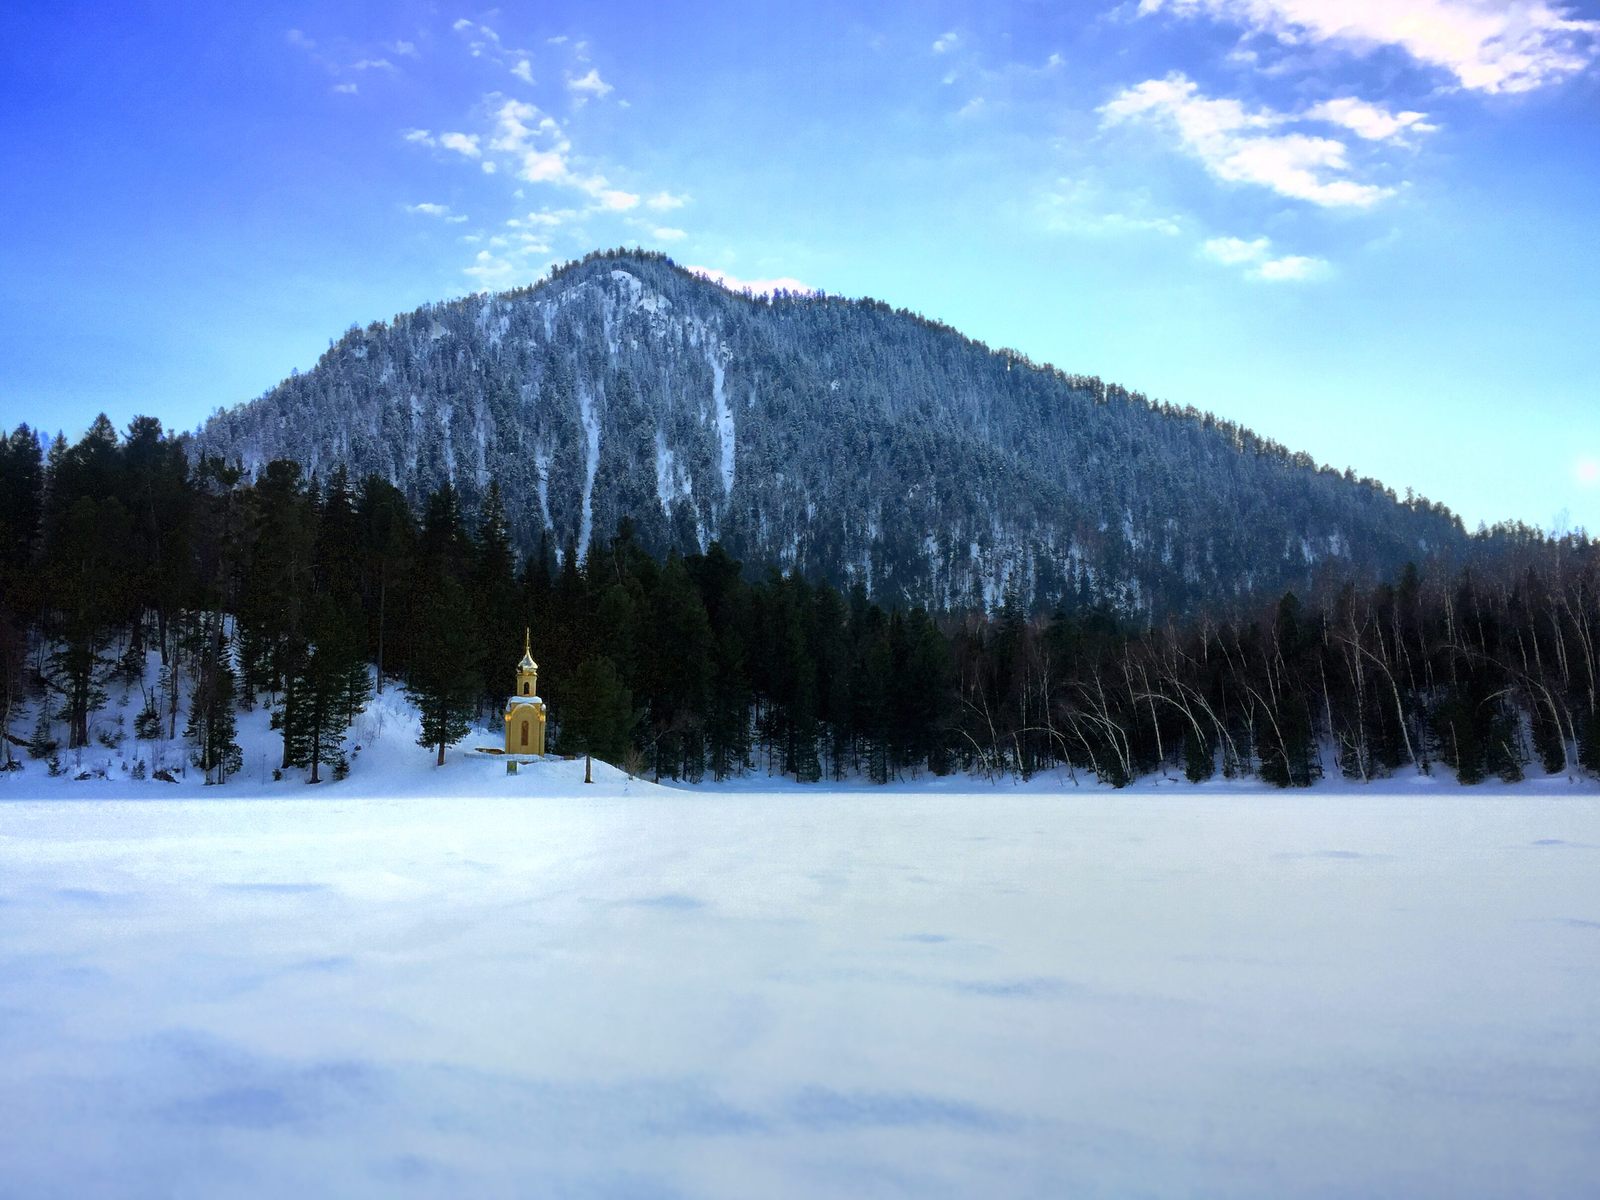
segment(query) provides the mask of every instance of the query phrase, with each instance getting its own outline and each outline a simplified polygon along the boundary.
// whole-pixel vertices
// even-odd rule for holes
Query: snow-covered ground
[[[980,792],[677,792],[554,761],[509,779],[492,759],[455,754],[449,767],[384,774],[373,761],[332,789],[241,780],[241,789],[53,780],[38,801],[8,780],[0,789],[0,1195],[11,1197],[397,1197],[1592,1196],[1600,1168],[1600,806],[1592,791],[1311,792],[982,788]]]

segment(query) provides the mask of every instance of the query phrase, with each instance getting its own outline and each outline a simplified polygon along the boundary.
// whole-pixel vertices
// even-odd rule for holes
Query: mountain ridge
[[[472,505],[498,479],[518,545],[529,554],[544,540],[582,555],[626,516],[651,550],[702,550],[715,539],[753,568],[775,567],[862,585],[878,598],[946,610],[995,606],[1009,594],[1034,607],[1104,602],[1128,612],[1179,612],[1263,590],[1305,585],[1330,564],[1371,576],[1465,544],[1461,523],[1448,510],[1325,466],[1211,414],[1161,404],[1095,377],[1071,375],[879,301],[781,293],[767,298],[735,293],[654,253],[608,250],[564,266],[531,287],[432,304],[344,334],[310,371],[291,376],[259,398],[214,414],[194,435],[194,447],[257,471],[271,458],[293,457],[320,474],[343,462],[357,477],[375,471],[418,499],[448,478]]]

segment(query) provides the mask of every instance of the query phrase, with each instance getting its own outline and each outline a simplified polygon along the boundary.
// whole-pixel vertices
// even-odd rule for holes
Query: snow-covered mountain
[[[471,505],[498,478],[519,544],[585,551],[628,517],[647,548],[703,549],[715,538],[745,562],[863,584],[878,598],[949,609],[994,604],[1009,591],[1031,605],[1105,598],[1127,609],[1184,610],[1206,600],[1302,584],[1327,561],[1377,573],[1464,541],[1459,521],[1425,502],[1401,503],[1382,485],[1335,472],[1206,414],[1169,408],[1093,378],[1066,375],[874,301],[812,296],[756,298],[734,294],[655,255],[623,252],[592,255],[531,288],[437,304],[344,335],[311,371],[290,378],[257,400],[217,414],[196,434],[195,446],[256,470],[275,457],[295,458],[323,477],[341,461],[358,478],[375,471],[418,500],[448,478]]]

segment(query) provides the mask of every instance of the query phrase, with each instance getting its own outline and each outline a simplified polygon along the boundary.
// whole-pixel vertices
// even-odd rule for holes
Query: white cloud
[[[1368,207],[1393,194],[1393,189],[1359,182],[1347,177],[1350,170],[1346,145],[1335,139],[1278,131],[1298,118],[1268,110],[1250,110],[1237,100],[1208,98],[1182,72],[1146,82],[1125,89],[1099,110],[1106,125],[1143,120],[1173,129],[1183,147],[1220,180],[1264,186],[1282,195],[1329,207]]]
[[[458,132],[443,132],[435,136],[430,130],[413,128],[402,131],[401,136],[406,142],[438,149],[445,149],[472,159],[481,158],[480,135]],[[492,169],[487,173],[493,173]]]
[[[440,147],[471,158],[481,157],[480,139],[478,135],[458,132],[446,132],[439,136],[438,143]]]
[[[960,40],[958,34],[952,30],[940,35],[932,44],[931,49],[934,54],[945,54],[957,47]]]
[[[571,145],[559,123],[530,103],[514,99],[505,99],[495,111],[495,130],[489,142],[489,150],[514,155],[518,160],[517,175],[524,181],[536,183],[575,183],[569,161]]]
[[[601,78],[597,68],[592,67],[585,75],[575,78],[568,76],[566,85],[569,90],[586,98],[590,96],[602,99],[614,90],[613,86],[607,83]]]
[[[351,69],[357,71],[374,70],[397,71],[393,63],[386,59],[362,59],[350,65]]]
[[[769,295],[778,291],[809,294],[816,290],[809,285],[791,277],[780,277],[760,279],[743,279],[719,269],[688,265],[685,269],[735,292],[749,292],[760,295]]]
[[[534,82],[530,60],[522,57],[511,69],[511,73],[531,86]]]
[[[415,43],[401,40],[389,44],[388,49],[397,56],[412,57],[420,57]]]
[[[333,84],[332,91],[337,94],[358,94],[358,85],[352,82]]]
[[[655,211],[666,211],[675,210],[684,206],[688,200],[687,196],[674,194],[662,189],[645,200],[646,206]]]
[[[558,149],[550,150],[531,150],[524,153],[519,176],[529,182],[564,182],[570,178],[570,170],[564,152]]]
[[[501,257],[488,249],[477,251],[473,264],[463,269],[463,273],[476,282],[481,290],[503,290],[517,281],[520,273],[518,269],[509,259]]]
[[[1311,280],[1326,275],[1330,265],[1323,259],[1300,255],[1273,256],[1271,239],[1263,236],[1249,240],[1233,237],[1219,237],[1206,240],[1199,249],[1203,256],[1222,265],[1248,267],[1246,277],[1268,282],[1295,282]]]
[[[687,235],[686,231],[678,228],[662,226],[651,227],[650,233],[656,239],[662,241],[676,241],[684,239]]]
[[[1168,10],[1184,16],[1205,14],[1290,45],[1329,43],[1359,53],[1378,47],[1398,47],[1419,63],[1448,71],[1465,88],[1490,94],[1525,92],[1563,80],[1590,67],[1600,49],[1600,21],[1577,19],[1566,5],[1545,0],[1140,0],[1140,13]]]
[[[484,174],[493,175],[497,173],[498,169],[497,164],[492,160],[484,160],[479,164]]]
[[[1339,125],[1350,130],[1365,139],[1379,141],[1399,138],[1407,132],[1427,133],[1436,131],[1438,127],[1428,123],[1424,113],[1412,111],[1394,113],[1380,106],[1352,97],[1343,97],[1321,102],[1305,112],[1308,118]]]
[[[316,49],[317,43],[302,31],[296,28],[292,28],[287,31],[285,40],[292,46],[308,52]]]
[[[409,213],[452,220],[450,206],[431,202],[420,203],[407,205],[405,210]],[[465,220],[465,217],[453,218],[459,220]]]
[[[1248,241],[1235,237],[1210,238],[1202,244],[1201,250],[1206,257],[1225,265],[1237,265],[1259,262],[1270,253],[1270,238],[1260,237]]]
[[[534,105],[513,99],[507,99],[496,112],[496,133],[490,144],[492,150],[517,153],[525,150],[534,133],[528,122],[537,122],[542,115]]]
[[[482,57],[489,53],[492,58],[494,53],[500,49],[501,39],[495,30],[485,24],[464,18],[455,21],[450,28],[468,39],[467,43],[469,52],[473,57]]]
[[[579,215],[576,209],[547,209],[532,211],[522,218],[512,218],[506,223],[512,227],[533,226],[552,229],[566,223]]]
[[[1578,459],[1574,465],[1574,478],[1580,486],[1591,488],[1600,486],[1600,459],[1585,456]]]
[[[1143,195],[1111,197],[1088,181],[1065,178],[1059,181],[1056,189],[1043,195],[1041,203],[1043,225],[1049,232],[1087,237],[1115,236],[1146,233],[1174,236],[1183,230],[1179,218],[1145,211],[1149,199]]]
[[[627,211],[639,205],[640,197],[636,194],[616,189],[598,187],[592,193],[601,207],[609,211]],[[603,184],[604,180],[598,181]]]
[[[1291,255],[1263,262],[1252,272],[1252,277],[1271,282],[1289,282],[1311,280],[1326,274],[1330,265],[1324,260],[1315,257]]]

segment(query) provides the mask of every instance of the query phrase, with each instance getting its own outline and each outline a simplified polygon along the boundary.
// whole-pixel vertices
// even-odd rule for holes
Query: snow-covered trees
[[[1600,771],[1600,547],[1580,534],[1553,540],[1519,526],[1493,529],[1382,580],[1329,571],[1304,589],[1215,598],[1198,617],[1132,618],[1080,588],[1088,566],[1064,563],[1065,602],[1043,610],[1015,591],[992,612],[884,606],[860,582],[847,589],[799,571],[755,571],[713,540],[704,552],[654,554],[631,519],[553,554],[553,529],[520,562],[495,488],[475,507],[447,484],[425,497],[421,520],[402,492],[374,475],[354,486],[338,468],[325,481],[292,462],[270,462],[253,480],[209,457],[190,462],[153,423],[136,420],[122,439],[100,421],[75,445],[58,438],[48,453],[24,426],[0,444],[0,696],[6,762],[71,770],[95,741],[114,746],[129,720],[160,771],[161,744],[184,730],[195,765],[219,781],[240,768],[233,711],[266,704],[283,736],[280,771],[341,769],[346,731],[365,700],[371,672],[403,682],[420,711],[419,741],[439,759],[478,722],[495,731],[524,626],[531,629],[556,747],[624,758],[635,768],[674,778],[727,777],[758,763],[810,781],[860,774],[877,781],[967,768],[1028,774],[1062,764],[1119,785],[1156,771],[1204,779],[1253,773],[1285,787],[1335,773],[1366,782],[1403,770],[1446,770],[1468,782],[1529,771]],[[108,720],[100,706],[114,692],[142,704]]]
[[[221,617],[213,616],[202,623],[195,663],[194,685],[185,736],[193,750],[193,762],[206,776],[208,782],[224,783],[228,775],[239,770],[242,764],[242,751],[236,742],[235,693],[236,681]]]
[[[1449,511],[1315,463],[1249,431],[1190,409],[1175,409],[1095,378],[1063,374],[881,303],[812,296],[740,298],[653,255],[617,252],[570,265],[536,288],[428,306],[342,337],[314,370],[291,378],[255,402],[213,417],[195,443],[259,474],[273,457],[293,458],[324,479],[341,462],[359,479],[373,473],[403,490],[415,509],[446,482],[474,514],[497,485],[510,544],[523,556],[572,543],[582,559],[627,517],[648,554],[705,554],[713,540],[756,569],[773,567],[846,588],[859,581],[881,605],[937,611],[994,607],[1010,588],[1030,610],[1093,602],[1147,618],[1194,611],[1253,592],[1307,591],[1321,569],[1392,575],[1408,560],[1463,546],[1467,537]]]

